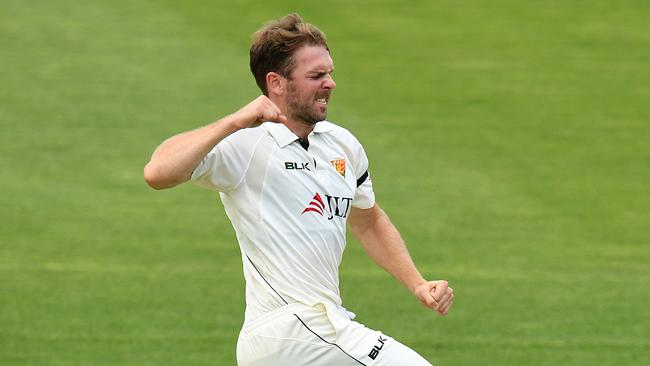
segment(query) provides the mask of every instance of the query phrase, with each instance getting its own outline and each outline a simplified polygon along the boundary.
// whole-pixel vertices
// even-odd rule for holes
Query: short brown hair
[[[265,95],[268,95],[266,83],[266,75],[270,72],[275,72],[289,79],[294,67],[293,54],[301,47],[305,45],[321,45],[329,50],[325,34],[312,24],[305,23],[297,13],[293,13],[266,24],[253,34],[252,44],[250,50],[250,68],[255,78],[257,84]]]

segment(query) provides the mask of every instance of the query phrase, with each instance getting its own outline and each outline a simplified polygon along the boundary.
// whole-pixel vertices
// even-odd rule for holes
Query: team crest
[[[346,169],[346,160],[344,159],[335,159],[330,161],[331,163],[339,174],[345,177]]]

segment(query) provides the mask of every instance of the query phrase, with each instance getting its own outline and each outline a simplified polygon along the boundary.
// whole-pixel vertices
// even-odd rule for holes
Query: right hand
[[[245,106],[233,114],[235,118],[235,123],[239,129],[259,126],[262,123],[268,121],[283,123],[287,123],[287,118],[281,111],[277,105],[264,95],[261,95]]]

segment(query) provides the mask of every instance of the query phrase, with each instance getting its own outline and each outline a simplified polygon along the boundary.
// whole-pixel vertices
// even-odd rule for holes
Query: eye
[[[328,75],[332,76],[333,72],[333,70],[331,71],[326,71],[316,72],[312,74],[309,74],[308,78],[311,80],[317,80],[322,79],[326,76]]]

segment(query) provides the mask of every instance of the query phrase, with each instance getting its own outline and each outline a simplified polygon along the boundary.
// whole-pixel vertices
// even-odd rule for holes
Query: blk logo
[[[387,340],[387,338],[382,338],[384,337],[380,336],[377,343],[370,352],[368,356],[372,359],[375,360],[379,354],[379,352],[383,349],[384,345]]]
[[[323,200],[319,193],[316,193],[308,204],[306,208],[302,211],[301,215],[310,212],[316,213],[322,216],[326,216],[329,221],[336,217],[346,218],[350,209],[352,198],[350,197],[341,197],[325,195],[326,200]],[[327,204],[327,210],[326,207],[325,201]]]
[[[312,171],[309,167],[309,162],[285,162],[285,169],[288,170],[303,170]]]

